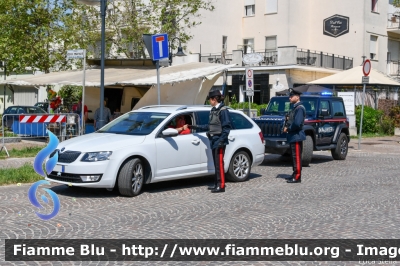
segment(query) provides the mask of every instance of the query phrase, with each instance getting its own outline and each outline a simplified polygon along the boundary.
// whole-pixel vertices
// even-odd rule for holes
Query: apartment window
[[[254,39],[244,39],[243,42],[243,50],[244,54],[251,53],[254,51]]]
[[[226,52],[227,50],[227,36],[223,36],[222,41],[222,51]]]
[[[268,51],[276,51],[277,47],[277,45],[276,36],[268,36],[267,38],[266,36],[265,43],[265,50]]]
[[[371,9],[372,12],[376,12],[380,11],[378,9],[378,0],[371,0],[371,6],[372,4]]]
[[[277,13],[278,11],[278,0],[266,0],[266,14]]]
[[[379,59],[377,58],[378,40],[378,36],[371,35],[370,38],[370,59],[375,60]]]
[[[245,14],[246,18],[248,16],[254,16],[255,14],[255,5],[246,5],[245,8]]]

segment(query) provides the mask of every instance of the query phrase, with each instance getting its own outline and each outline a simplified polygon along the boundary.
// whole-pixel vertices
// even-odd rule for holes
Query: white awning
[[[194,62],[170,67],[160,68],[160,84],[174,83],[201,78],[206,78],[222,72],[226,69],[233,67],[234,64],[229,65],[215,64],[199,62]],[[137,85],[146,85],[151,86],[157,84],[156,68],[118,67],[107,67],[105,68],[104,83],[105,86],[118,85],[122,86]],[[0,84],[8,84],[22,86],[29,86],[62,85],[82,85],[83,77],[83,70],[78,71],[67,71],[57,72],[13,80],[6,80],[0,81]],[[100,87],[100,68],[86,69],[85,86]]]
[[[362,78],[363,74],[362,70],[362,66],[358,66],[353,68],[333,75],[307,83],[310,84],[333,85],[358,85],[362,84]],[[371,69],[369,76],[369,84],[378,85],[400,86],[400,84],[389,76],[374,69]]]

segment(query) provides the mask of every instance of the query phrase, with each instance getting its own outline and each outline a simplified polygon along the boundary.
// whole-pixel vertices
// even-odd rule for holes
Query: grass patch
[[[43,149],[45,147],[36,146],[34,147],[25,147],[21,149],[16,149],[14,148],[8,151],[11,158],[16,158],[35,157],[39,151]],[[0,154],[0,159],[4,159],[8,158],[6,153],[3,150]]]
[[[0,185],[14,184],[21,183],[32,183],[43,179],[43,177],[38,174],[34,171],[33,166],[30,164],[25,164],[25,165],[19,168],[8,168],[0,169]]]
[[[390,135],[381,133],[363,133],[362,136],[362,138],[366,138],[383,137],[391,137],[394,135]],[[359,138],[358,135],[356,136],[350,136],[351,139],[357,139]]]

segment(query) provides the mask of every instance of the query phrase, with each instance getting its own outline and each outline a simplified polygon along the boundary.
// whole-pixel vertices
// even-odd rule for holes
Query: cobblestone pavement
[[[56,192],[61,202],[60,214],[50,221],[43,221],[36,217],[27,196],[28,184],[0,187],[0,265],[43,265],[43,262],[4,262],[4,239],[10,238],[59,239],[110,238],[114,239],[157,238],[173,239],[180,238],[215,238],[300,239],[314,239],[339,238],[350,239],[387,238],[400,239],[399,221],[400,215],[400,138],[395,137],[367,141],[374,144],[362,144],[362,150],[357,151],[357,140],[351,140],[351,148],[346,161],[333,161],[329,152],[316,152],[310,167],[303,168],[303,184],[288,184],[279,176],[291,173],[290,163],[282,161],[278,155],[266,155],[263,165],[252,169],[250,181],[241,183],[228,183],[226,193],[212,194],[205,187],[213,182],[210,177],[159,183],[146,186],[142,194],[134,198],[120,197],[118,194],[101,189],[83,189],[54,184],[51,189]],[[157,265],[360,265],[356,262],[151,262]],[[134,263],[122,262],[51,262],[46,265],[131,265]],[[147,262],[135,262],[134,265],[147,265]]]

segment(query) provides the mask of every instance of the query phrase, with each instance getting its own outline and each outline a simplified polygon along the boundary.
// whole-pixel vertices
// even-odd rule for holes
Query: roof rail
[[[187,109],[187,106],[185,105],[183,106],[181,106],[176,109],[176,111],[183,110],[183,109]]]
[[[148,105],[150,106],[145,106],[138,109],[138,110],[143,109],[155,108],[160,107],[173,107],[177,106],[179,107],[182,105]]]

